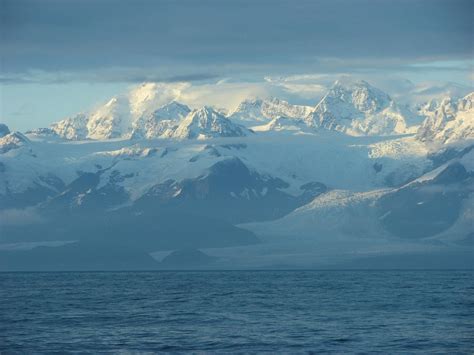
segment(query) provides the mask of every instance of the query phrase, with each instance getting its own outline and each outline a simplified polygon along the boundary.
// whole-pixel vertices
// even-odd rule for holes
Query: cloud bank
[[[289,74],[311,72],[348,72],[407,68],[414,63],[454,60],[468,60],[474,53],[472,38],[473,28],[471,15],[474,11],[474,3],[469,0],[400,0],[396,1],[376,0],[333,0],[307,1],[265,0],[261,1],[239,0],[228,1],[208,0],[199,1],[141,0],[131,1],[93,0],[2,0],[0,14],[3,81],[54,80],[124,81],[129,82],[156,81],[182,81],[203,80],[217,77]]]

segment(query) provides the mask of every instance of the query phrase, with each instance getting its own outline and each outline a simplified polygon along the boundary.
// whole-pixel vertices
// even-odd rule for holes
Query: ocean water
[[[0,273],[0,351],[28,353],[37,352],[152,352],[157,351],[180,352],[198,351],[209,352],[337,352],[472,353],[474,349],[474,271],[231,271],[227,272],[190,272]]]

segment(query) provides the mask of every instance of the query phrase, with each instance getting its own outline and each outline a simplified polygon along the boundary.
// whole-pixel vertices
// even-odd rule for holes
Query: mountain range
[[[228,112],[208,106],[191,108],[175,100],[164,102],[159,84],[146,83],[125,94],[112,98],[102,106],[64,119],[47,127],[24,132],[11,132],[6,125],[0,124],[0,264],[0,269],[115,269],[158,268],[170,264],[174,255],[196,267],[195,255],[205,261],[205,268],[345,267],[375,264],[383,268],[385,256],[401,255],[399,268],[404,268],[402,259],[413,258],[409,265],[423,266],[425,262],[447,254],[454,257],[440,259],[449,267],[473,267],[470,255],[474,250],[474,94],[429,101],[416,107],[399,104],[386,93],[364,81],[339,80],[312,106],[294,105],[276,98],[247,99]]]

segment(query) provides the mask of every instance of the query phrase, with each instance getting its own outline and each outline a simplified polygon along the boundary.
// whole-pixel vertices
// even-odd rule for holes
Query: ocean
[[[227,353],[243,352],[326,353],[380,352],[387,353],[472,353],[474,349],[474,271],[231,271],[165,272],[62,272],[40,273],[0,273],[0,352],[42,353],[61,352],[208,352]]]

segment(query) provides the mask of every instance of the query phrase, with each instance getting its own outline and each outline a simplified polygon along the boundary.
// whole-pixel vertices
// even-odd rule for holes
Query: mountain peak
[[[199,112],[200,112],[208,114],[216,114],[220,115],[221,114],[217,111],[211,106],[206,105],[194,111]]]
[[[202,124],[208,124],[208,122],[227,120],[229,120],[227,118],[210,106],[205,106],[201,107],[190,112],[186,118],[186,120],[195,121],[199,120]]]
[[[465,111],[470,110],[474,108],[474,92],[471,92],[458,101],[458,109],[462,111]]]
[[[405,133],[407,129],[407,119],[405,110],[401,110],[392,100],[389,95],[365,81],[361,80],[354,80],[351,78],[342,78],[334,83],[322,100],[317,104],[313,112],[305,120],[309,126],[318,127],[343,132],[352,135],[388,135]]]
[[[215,137],[235,137],[247,135],[249,131],[244,127],[234,123],[220,113],[209,106],[205,106],[191,111],[179,125],[173,134],[174,138],[182,139],[187,138],[198,138],[196,139]]]
[[[171,100],[170,102],[162,106],[163,107],[185,107],[189,109],[187,105],[183,104],[178,101],[174,100]]]
[[[28,138],[20,132],[14,131],[0,138],[0,154],[1,154],[5,153],[13,149],[17,149],[26,144],[30,142]]]
[[[131,110],[128,98],[124,96],[115,96],[104,105],[90,115],[87,123],[88,137],[94,139],[102,139],[117,138],[123,136],[129,129],[131,125],[131,119],[130,114]]]
[[[309,115],[313,107],[288,104],[288,102],[274,97],[271,97],[266,99],[257,98],[251,99],[247,99],[241,102],[237,108],[230,114],[229,118],[234,121],[247,126],[252,126],[265,124],[276,118],[281,116],[291,118],[301,119]]]
[[[368,113],[375,113],[389,106],[392,100],[391,100],[390,96],[381,90],[371,85],[367,82],[363,80],[341,79],[335,82],[323,100],[336,99],[353,106],[356,109],[361,112]]]
[[[444,98],[433,110],[425,110],[424,113],[427,116],[417,132],[417,138],[423,141],[431,141],[445,143],[450,143],[472,139],[474,138],[474,121],[472,118],[474,115],[474,92],[456,101],[450,97]]]
[[[188,106],[178,102],[179,101],[172,100],[172,101],[162,106],[157,109],[151,114],[155,119],[159,119],[161,120],[165,119],[176,120],[181,119],[191,112],[190,108]]]
[[[70,140],[81,140],[86,139],[88,134],[87,127],[88,118],[86,114],[80,113],[74,116],[68,117],[58,122],[54,123],[50,126],[53,131],[61,137]]]
[[[173,100],[148,114],[142,115],[133,121],[131,138],[145,138],[149,139],[154,138],[158,138],[163,136],[167,137],[171,135],[173,130],[178,126],[179,122],[187,116],[191,111],[189,107],[174,100]]]

